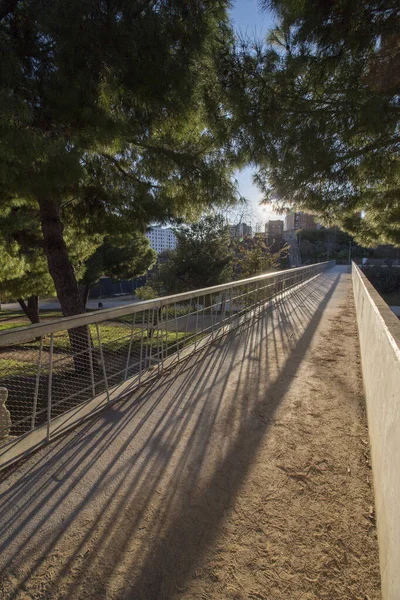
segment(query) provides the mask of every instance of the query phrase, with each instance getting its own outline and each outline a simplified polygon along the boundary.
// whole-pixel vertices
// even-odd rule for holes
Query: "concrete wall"
[[[362,371],[367,408],[375,494],[383,600],[400,600],[400,594],[400,321],[394,314],[359,269],[353,264],[352,275],[361,350]]]

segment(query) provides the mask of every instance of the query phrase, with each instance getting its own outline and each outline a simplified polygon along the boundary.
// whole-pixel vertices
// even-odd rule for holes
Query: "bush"
[[[158,294],[156,290],[150,285],[146,285],[136,290],[135,294],[139,299],[140,300],[144,301],[145,300],[150,300],[158,297]]]
[[[364,273],[380,294],[388,294],[398,292],[400,292],[400,267],[380,266],[382,267],[367,267],[363,269]]]

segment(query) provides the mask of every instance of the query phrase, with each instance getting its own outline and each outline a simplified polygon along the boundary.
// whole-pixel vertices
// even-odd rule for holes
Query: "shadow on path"
[[[334,270],[321,276],[293,293],[290,299],[277,303],[274,310],[260,315],[251,322],[178,367],[137,394],[134,401],[125,401],[34,456],[1,483],[0,503],[2,599],[16,599],[24,589],[33,597],[76,599],[101,598],[165,599],[181,594],[199,561],[213,543],[249,472],[281,399],[292,383],[340,277],[340,273]]]

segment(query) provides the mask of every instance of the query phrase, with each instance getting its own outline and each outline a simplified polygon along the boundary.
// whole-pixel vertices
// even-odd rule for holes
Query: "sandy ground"
[[[227,599],[248,600],[376,600],[380,599],[378,560],[368,443],[361,382],[358,341],[350,276],[338,267],[303,287],[292,299],[281,304],[278,309],[184,363],[140,393],[44,449],[4,476],[0,486],[0,596],[1,600],[56,599],[85,600]]]

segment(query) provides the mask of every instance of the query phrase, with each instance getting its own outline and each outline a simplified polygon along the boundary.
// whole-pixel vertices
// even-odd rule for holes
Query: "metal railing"
[[[8,390],[7,408],[11,417],[11,426],[8,431],[9,441],[41,427],[44,442],[62,430],[60,417],[67,415],[69,424],[126,395],[179,361],[213,341],[273,304],[274,300],[333,265],[333,261],[264,275],[180,294],[70,317],[57,319],[40,324],[8,330],[0,334],[0,387]],[[3,429],[3,446],[6,437]]]

